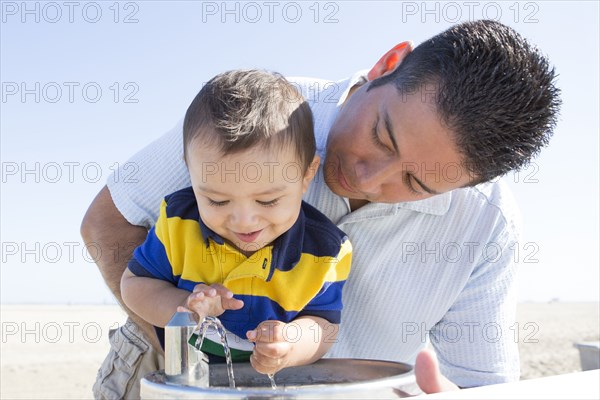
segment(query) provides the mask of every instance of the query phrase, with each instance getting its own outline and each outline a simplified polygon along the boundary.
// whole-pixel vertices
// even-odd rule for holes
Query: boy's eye
[[[279,198],[268,201],[258,201],[257,199],[257,203],[261,205],[266,207],[270,207],[274,206],[278,203],[279,199]]]
[[[207,198],[209,202],[209,205],[217,207],[224,206],[230,201],[215,201],[209,198]]]

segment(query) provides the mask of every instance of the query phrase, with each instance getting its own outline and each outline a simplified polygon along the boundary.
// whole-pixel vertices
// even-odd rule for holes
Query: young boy
[[[190,173],[192,186],[166,196],[161,206],[160,216],[143,244],[136,249],[121,282],[122,296],[127,306],[155,327],[164,327],[177,310],[191,310],[201,320],[206,316],[218,316],[228,332],[229,343],[236,360],[249,360],[260,373],[274,373],[285,367],[311,363],[322,357],[336,339],[342,306],[341,293],[351,264],[351,246],[345,234],[315,208],[303,202],[302,197],[318,169],[319,159],[315,154],[312,114],[308,105],[294,87],[278,74],[252,70],[248,71],[232,71],[216,76],[205,85],[188,108],[184,121],[183,138],[184,158]],[[223,354],[222,346],[208,337],[201,348],[213,359]]]

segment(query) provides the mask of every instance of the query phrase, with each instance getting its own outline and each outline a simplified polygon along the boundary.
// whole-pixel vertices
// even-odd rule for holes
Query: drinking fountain
[[[268,376],[255,371],[249,363],[233,363],[233,374],[235,378],[235,388],[231,387],[226,363],[209,365],[205,354],[187,342],[198,326],[191,313],[177,312],[165,328],[165,370],[156,371],[144,377],[141,381],[141,399],[244,399],[361,398],[401,398],[421,393],[416,384],[412,366],[402,363],[378,360],[325,358],[309,365],[285,368],[274,375],[277,387],[273,389]]]

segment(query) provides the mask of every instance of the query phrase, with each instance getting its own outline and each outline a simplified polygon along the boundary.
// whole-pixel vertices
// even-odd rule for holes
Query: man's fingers
[[[435,393],[447,391],[458,390],[459,388],[440,373],[439,364],[435,355],[431,350],[423,350],[417,356],[415,364],[415,374],[417,383],[423,392],[428,393]]]

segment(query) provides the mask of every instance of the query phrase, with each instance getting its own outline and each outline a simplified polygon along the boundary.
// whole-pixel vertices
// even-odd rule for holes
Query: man
[[[514,251],[519,239],[518,214],[505,185],[488,181],[527,164],[548,142],[554,127],[560,103],[554,81],[555,74],[545,58],[512,29],[494,21],[476,21],[455,26],[414,48],[406,41],[388,51],[369,72],[338,83],[304,79],[295,80],[313,109],[318,152],[325,162],[304,198],[346,231],[354,246],[353,267],[343,292],[344,308],[339,336],[328,356],[385,359],[415,363],[417,381],[423,391],[432,392],[518,380],[519,366],[517,347],[509,330],[514,320],[516,297]],[[97,195],[83,221],[82,234],[86,242],[94,242],[104,248],[119,243],[119,257],[103,253],[97,262],[109,287],[120,301],[118,282],[134,247],[142,242],[157,213],[162,195],[190,185],[180,153],[181,125],[132,158],[139,165],[140,181],[137,185],[112,182]],[[115,387],[126,387],[120,395],[135,396],[143,372],[159,368],[162,357],[150,349],[156,342],[148,325],[131,315],[145,335],[128,322],[120,331],[134,343],[118,343],[104,365],[95,388],[97,397],[110,396]],[[422,349],[429,340],[438,355]]]

